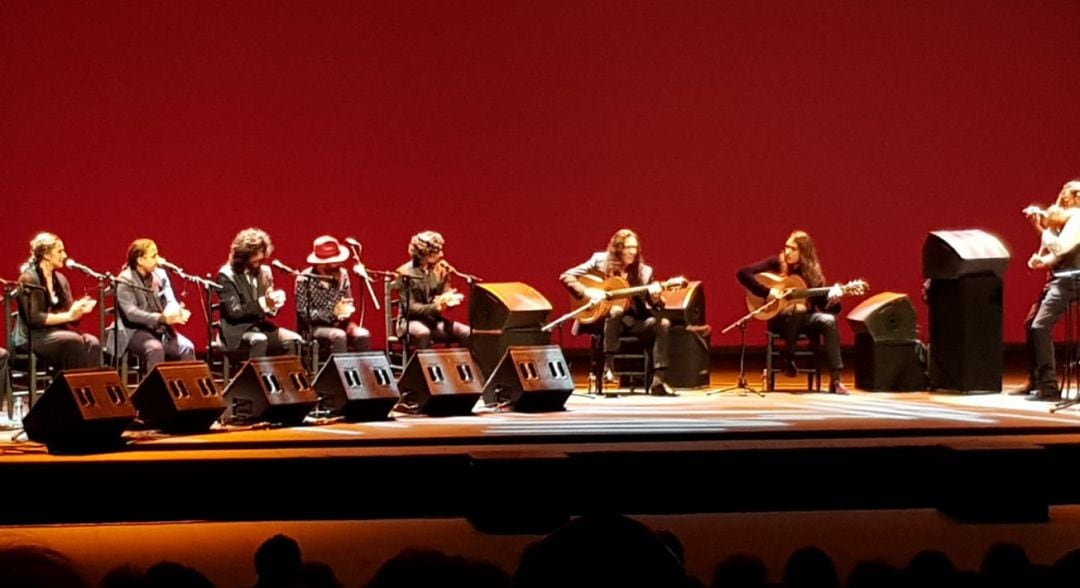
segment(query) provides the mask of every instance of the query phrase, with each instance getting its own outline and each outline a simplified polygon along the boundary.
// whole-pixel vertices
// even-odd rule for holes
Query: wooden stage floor
[[[1049,505],[1080,503],[1080,493],[1066,477],[1080,455],[1080,405],[1051,414],[1052,405],[1001,394],[884,393],[856,391],[848,396],[793,391],[742,395],[732,392],[711,394],[736,379],[734,371],[716,370],[709,389],[685,390],[673,398],[635,394],[598,398],[574,394],[562,411],[531,414],[480,409],[470,416],[444,417],[405,415],[376,423],[314,422],[294,427],[228,427],[194,435],[169,436],[150,431],[128,431],[124,450],[82,455],[52,455],[39,444],[23,441],[16,430],[0,431],[0,477],[20,482],[0,486],[0,496],[22,500],[25,508],[0,512],[0,523],[91,522],[160,520],[300,520],[442,516],[468,516],[482,521],[499,504],[501,524],[511,520],[501,502],[476,499],[511,487],[522,515],[537,515],[537,502],[556,512],[580,512],[601,506],[629,513],[714,512],[806,509],[929,507],[970,512],[969,517],[1039,518]],[[303,495],[330,482],[348,485],[354,501],[280,501],[265,493],[274,487],[274,496]],[[665,491],[673,479],[689,490],[673,501]],[[1009,511],[993,506],[1002,495],[1009,497]],[[637,489],[610,494],[609,487]],[[178,494],[187,499],[163,501]],[[1005,383],[1019,384],[1015,374]]]

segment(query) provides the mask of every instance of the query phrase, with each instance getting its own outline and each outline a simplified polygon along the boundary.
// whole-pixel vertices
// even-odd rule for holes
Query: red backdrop
[[[237,229],[254,224],[272,233],[280,260],[300,266],[314,236],[325,233],[360,238],[368,266],[390,268],[403,261],[408,235],[430,227],[444,233],[451,262],[490,281],[525,281],[548,295],[559,313],[567,307],[556,275],[584,259],[622,225],[640,231],[646,256],[662,277],[680,274],[707,282],[709,321],[719,328],[742,313],[742,293],[732,277],[739,265],[778,251],[789,230],[802,227],[816,236],[828,278],[865,277],[875,289],[919,294],[921,245],[928,230],[981,227],[1002,236],[1015,253],[1006,280],[1006,339],[1022,341],[1021,320],[1042,279],[1023,265],[1037,240],[1018,212],[1026,203],[1051,201],[1063,181],[1080,173],[1074,143],[1080,132],[1080,61],[1075,30],[1080,4],[1066,0],[735,2],[366,2],[327,0],[318,3],[254,0],[230,2],[15,2],[0,7],[0,191],[4,198],[0,275],[12,279],[34,232],[47,229],[61,234],[73,259],[115,272],[132,238],[152,236],[170,259],[199,274],[217,270]],[[370,312],[366,321],[381,342],[381,328]],[[737,344],[737,336],[714,338],[714,345]]]

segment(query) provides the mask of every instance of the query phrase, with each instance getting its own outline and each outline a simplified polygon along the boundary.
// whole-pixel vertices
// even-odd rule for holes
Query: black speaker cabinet
[[[1010,259],[1010,254],[1006,246],[995,236],[980,230],[957,230],[953,231],[934,231],[929,233],[924,243],[923,252],[923,274],[926,279],[954,279],[966,276],[991,275],[1001,278],[1004,274]]]
[[[920,391],[926,389],[928,384],[922,360],[922,344],[917,340],[887,340],[875,341],[868,333],[855,333],[855,384],[857,388],[869,391]]]
[[[115,449],[123,447],[122,432],[135,420],[136,412],[116,371],[95,368],[61,371],[22,421],[29,440],[45,444],[50,452],[63,453],[83,453]]]
[[[384,352],[336,353],[320,368],[314,382],[314,387],[324,408],[328,409],[332,415],[342,416],[348,421],[366,421],[387,419],[394,405],[398,402],[400,395],[387,357]]]
[[[993,274],[952,279],[931,280],[927,293],[930,331],[929,372],[932,387],[937,390],[966,393],[979,392],[1000,392],[1002,388],[1003,362],[1003,280]]]
[[[512,407],[515,411],[528,412],[545,412],[563,410],[567,399],[574,390],[574,384],[568,365],[560,348],[553,345],[530,347],[509,347],[484,387],[483,396],[485,403]]]
[[[918,338],[915,307],[907,295],[893,292],[882,292],[863,301],[848,313],[846,317],[850,327],[857,334],[867,334],[873,341],[911,341]]]
[[[681,325],[675,325],[670,329],[669,346],[669,366],[665,375],[667,383],[671,386],[677,388],[700,388],[709,386],[711,366],[710,349],[710,338],[709,330]]]
[[[403,402],[414,405],[421,412],[434,416],[464,415],[470,413],[481,395],[484,385],[480,369],[471,357],[468,350],[463,348],[449,348],[451,349],[419,350],[410,358],[398,383]]]
[[[497,330],[531,328],[540,328],[547,319],[552,309],[550,302],[538,291],[526,284],[518,282],[506,283],[481,283],[476,285],[471,294],[469,313],[470,326],[477,330]]]
[[[227,410],[223,419],[229,422],[249,423],[262,421],[287,425],[299,425],[318,402],[318,397],[310,382],[298,356],[276,356],[251,359],[244,363],[237,375],[227,384],[224,394]]]
[[[668,318],[675,325],[704,325],[706,321],[705,311],[706,305],[703,285],[699,280],[688,281],[686,288],[671,290],[664,290],[660,295],[664,307],[654,312],[659,317]]]
[[[217,387],[207,364],[197,361],[161,362],[143,379],[131,399],[138,412],[140,419],[148,426],[175,433],[206,431],[222,414],[226,408],[225,401]]]
[[[485,377],[492,374],[506,352],[511,346],[539,346],[551,344],[551,333],[536,329],[522,330],[486,331],[474,331],[470,340],[470,345],[475,360]]]

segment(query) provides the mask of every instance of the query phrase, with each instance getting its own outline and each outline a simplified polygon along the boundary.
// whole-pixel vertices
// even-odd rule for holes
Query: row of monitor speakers
[[[23,426],[29,440],[42,442],[53,452],[78,452],[107,450],[123,445],[121,435],[139,418],[147,427],[171,433],[188,433],[208,430],[215,421],[240,424],[264,422],[299,425],[320,402],[329,414],[353,421],[386,419],[402,398],[416,411],[435,416],[470,414],[481,396],[486,404],[530,412],[562,410],[574,387],[570,370],[559,346],[510,347],[486,383],[467,349],[424,350],[413,354],[399,381],[394,378],[387,357],[381,352],[335,354],[319,371],[312,383],[296,355],[250,359],[221,392],[204,362],[167,362],[157,365],[129,397],[116,371],[91,368],[63,372],[54,380],[24,419]]]

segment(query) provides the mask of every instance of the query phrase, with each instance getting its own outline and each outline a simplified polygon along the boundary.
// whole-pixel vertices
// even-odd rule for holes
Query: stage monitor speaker
[[[63,453],[84,453],[117,449],[123,446],[122,433],[135,420],[136,412],[116,371],[96,368],[61,371],[23,420],[23,427],[30,440],[45,444],[50,452]]]
[[[484,383],[480,369],[471,357],[468,350],[463,348],[417,350],[410,359],[398,383],[404,404],[415,406],[418,411],[434,416],[466,415],[471,413],[482,392]]]
[[[925,278],[934,279],[954,279],[962,277],[989,274],[1001,278],[1004,274],[1010,258],[1009,250],[997,237],[980,230],[961,230],[957,231],[934,231],[929,233],[923,247],[923,273]]]
[[[227,409],[223,419],[228,422],[249,423],[262,421],[287,425],[299,425],[319,400],[297,355],[254,358],[248,360],[228,384],[224,392]]]
[[[470,339],[470,346],[475,360],[485,377],[489,376],[495,369],[505,354],[507,349],[513,346],[530,346],[547,345],[551,343],[552,333],[537,329],[531,329],[496,331],[482,331],[474,330]]]
[[[673,325],[702,325],[706,324],[705,308],[706,310],[704,288],[700,280],[689,281],[686,288],[662,291],[660,296],[664,307],[655,311],[657,317],[668,318]]]
[[[1003,364],[1003,285],[1001,279],[993,275],[983,275],[951,280],[931,280],[927,293],[930,338],[929,371],[931,385],[934,389],[953,392],[1000,392],[1002,386]]]
[[[161,362],[142,380],[131,399],[138,412],[139,418],[148,426],[175,433],[206,431],[222,414],[226,408],[225,401],[217,387],[207,363],[195,361]]]
[[[552,305],[541,293],[529,285],[518,282],[476,284],[471,293],[469,313],[470,326],[475,330],[498,330],[532,328],[538,329],[544,324],[552,310]]]
[[[872,335],[865,333],[855,333],[855,384],[857,388],[869,391],[921,391],[927,389],[927,380],[923,360],[922,343],[917,340],[874,340]]]
[[[710,386],[711,363],[710,351],[711,345],[711,336],[709,327],[697,326],[674,325],[669,332],[669,366],[665,375],[666,381],[670,386],[677,388],[700,388]]]
[[[566,400],[574,392],[574,384],[569,367],[560,348],[553,345],[530,347],[513,346],[508,349],[483,388],[484,403],[511,407],[517,412],[546,412],[563,410]]]
[[[382,352],[334,353],[321,368],[314,381],[314,387],[324,408],[328,409],[332,415],[343,416],[346,421],[366,421],[387,419],[394,405],[399,401],[400,395],[386,354]]]
[[[867,334],[873,341],[911,341],[918,338],[915,307],[907,295],[893,292],[883,292],[866,299],[848,313],[846,318],[852,330],[857,334]]]

